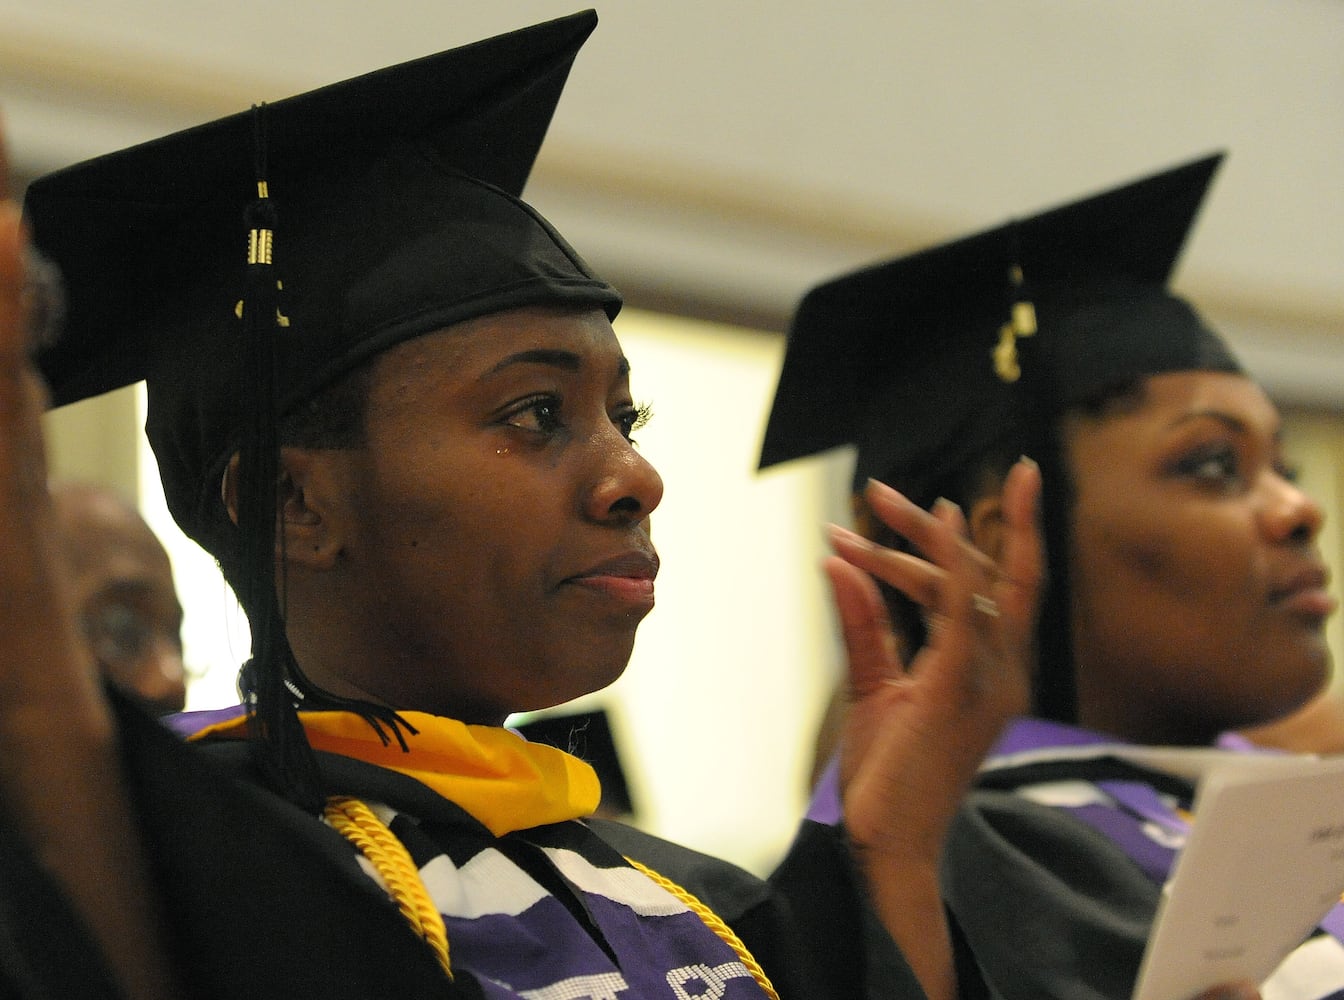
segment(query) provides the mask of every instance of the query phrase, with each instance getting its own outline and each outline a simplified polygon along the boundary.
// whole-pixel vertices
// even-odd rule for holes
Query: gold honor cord
[[[446,930],[442,916],[433,902],[414,862],[403,844],[364,802],[351,797],[332,797],[327,800],[324,816],[329,824],[356,847],[381,875],[391,896],[412,930],[428,944],[449,979],[453,979]]]
[[[358,849],[381,875],[400,911],[411,927],[429,945],[448,977],[453,978],[449,957],[449,946],[442,916],[432,901],[415,864],[401,842],[364,802],[350,797],[332,797],[327,800],[324,815],[328,823]],[[761,967],[738,936],[708,907],[687,890],[628,856],[626,862],[680,901],[731,948],[770,1000],[779,1000],[778,994]]]
[[[735,952],[742,963],[770,1000],[779,1000],[779,996],[763,970],[740,939],[722,919],[687,890],[632,858],[625,857],[629,864],[678,899],[694,913]]]

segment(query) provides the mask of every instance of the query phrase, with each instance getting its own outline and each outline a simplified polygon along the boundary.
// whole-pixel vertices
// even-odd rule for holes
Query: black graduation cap
[[[401,736],[399,716],[382,706],[338,700],[310,684],[289,649],[275,586],[274,552],[278,417],[342,375],[399,342],[483,315],[532,305],[571,304],[618,312],[620,299],[537,213],[519,199],[577,52],[597,23],[590,10],[393,67],[232,116],[54,173],[29,185],[24,206],[35,243],[62,271],[69,289],[64,333],[37,356],[57,406],[145,379],[149,404],[146,430],[158,463],[170,512],[183,530],[219,559],[250,619],[254,652],[240,686],[255,700],[260,765],[274,788],[308,808],[321,808],[316,768],[291,704],[296,691],[308,707],[348,707]],[[239,453],[239,524],[234,527],[220,497],[223,469]]]
[[[68,304],[64,335],[38,358],[57,406],[146,378],[150,409],[147,430],[157,455],[170,508],[184,530],[214,552],[220,544],[219,471],[239,442],[237,392],[241,329],[236,306],[244,296],[248,228],[243,216],[256,199],[259,167],[274,208],[274,270],[282,285],[277,304],[289,326],[276,329],[278,402],[282,410],[351,367],[402,340],[472,317],[512,307],[551,302],[591,303],[615,314],[620,301],[543,219],[518,200],[577,52],[597,22],[591,10],[420,59],[222,119],[48,175],[29,186],[24,207],[37,246],[66,276]]]
[[[1020,427],[1026,410],[1048,414],[1115,383],[1146,374],[1186,368],[1236,369],[1236,362],[1188,305],[1168,293],[1165,287],[1222,154],[1216,154],[1006,225],[836,278],[808,291],[795,314],[760,458],[761,468],[846,444],[857,446],[855,486],[875,476],[927,506],[948,480]],[[1028,443],[1021,439],[1006,443],[1020,454]]]
[[[1180,370],[1241,371],[1235,358],[1192,308],[1165,288],[1223,154],[1215,154],[985,232],[839,277],[807,292],[794,317],[760,459],[761,468],[846,444],[856,446],[855,490],[871,477],[888,483],[925,508],[940,496],[965,504],[985,471],[1004,471],[1022,453],[1039,461],[1046,482],[1042,518],[1048,555],[1069,551],[1067,490],[1049,486],[1065,481],[1054,423],[1061,411],[1147,375]],[[1051,559],[1038,630],[1035,712],[1046,717],[1072,722],[1075,715],[1067,560]],[[923,642],[922,617],[898,598],[894,608],[913,645]]]

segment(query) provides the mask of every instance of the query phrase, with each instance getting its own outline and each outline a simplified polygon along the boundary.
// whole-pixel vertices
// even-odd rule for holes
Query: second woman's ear
[[[974,545],[997,564],[1002,562],[1003,550],[1005,539],[1005,521],[1002,497],[996,493],[976,500],[972,505],[968,517],[968,526],[971,540]]]

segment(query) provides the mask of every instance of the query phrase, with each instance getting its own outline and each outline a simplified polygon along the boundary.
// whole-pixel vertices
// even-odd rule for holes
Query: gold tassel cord
[[[998,341],[992,352],[994,370],[999,378],[1006,383],[1017,382],[1021,375],[1017,346],[1017,339],[1034,336],[1038,329],[1034,304],[1022,296],[1023,276],[1021,268],[1015,264],[1010,270],[1009,277],[1014,293],[1014,300],[1011,306],[1009,320],[1000,327]]]
[[[426,941],[449,979],[453,980],[446,929],[442,916],[433,902],[413,860],[402,843],[364,802],[350,797],[332,797],[327,800],[324,815],[328,823],[358,849],[381,875],[396,905],[415,933]]]
[[[629,864],[679,900],[701,919],[704,923],[732,949],[770,1000],[779,1000],[778,994],[761,967],[741,940],[719,916],[687,890],[632,858],[625,857]]]

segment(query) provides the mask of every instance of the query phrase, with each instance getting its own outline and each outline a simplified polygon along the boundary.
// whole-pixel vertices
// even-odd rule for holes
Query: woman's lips
[[[1323,567],[1312,566],[1297,573],[1271,592],[1271,602],[1297,615],[1319,620],[1326,618],[1336,609],[1338,602],[1327,590],[1329,575]]]
[[[631,551],[603,560],[586,570],[569,578],[564,582],[576,585],[628,604],[652,608],[655,598],[655,580],[659,566],[658,557],[652,553],[641,551]]]

